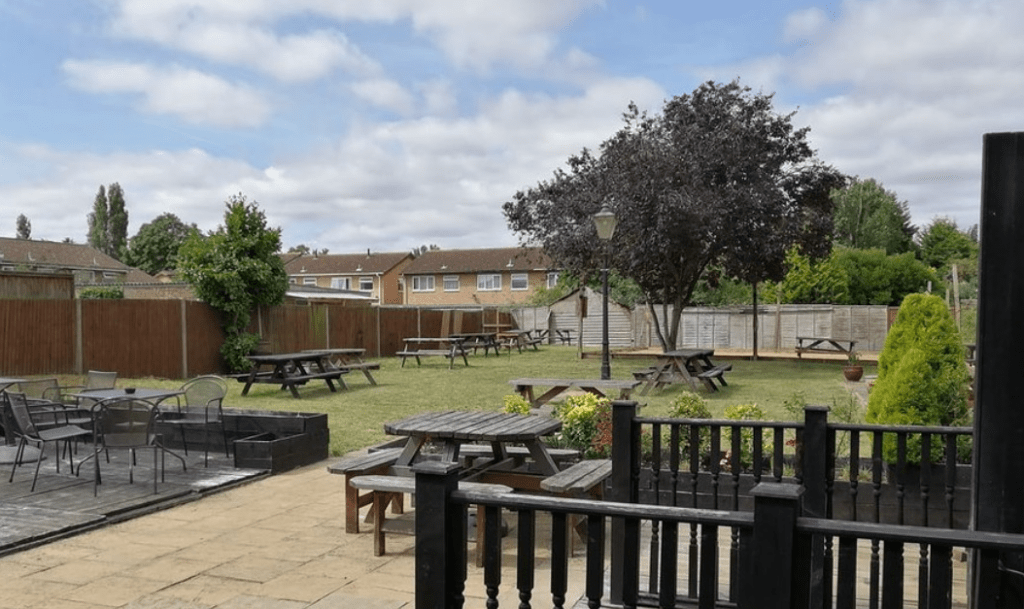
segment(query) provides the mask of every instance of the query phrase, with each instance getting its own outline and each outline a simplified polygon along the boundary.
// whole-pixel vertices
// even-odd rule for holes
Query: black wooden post
[[[827,471],[830,460],[830,453],[828,441],[828,418],[829,408],[825,406],[806,406],[805,411],[805,420],[802,438],[802,448],[801,462],[803,477],[804,492],[802,498],[802,515],[817,518],[826,518],[831,515],[827,513],[829,503],[828,498]],[[798,602],[803,601],[805,597],[817,603],[823,603],[826,595],[824,574],[810,578],[808,587],[794,591]],[[823,570],[825,562],[825,539],[820,536],[815,536],[809,540],[810,545],[806,549],[814,569],[819,571]]]
[[[635,423],[639,405],[634,401],[612,401],[612,471],[609,490],[605,495],[610,501],[629,503],[637,503],[639,495],[638,488],[638,481],[634,474],[638,473],[640,451],[639,428]],[[639,537],[630,541],[630,547],[626,546],[626,530],[624,518],[614,516],[611,520],[610,540],[612,548],[616,549],[610,555],[610,581],[609,600],[615,604],[622,604],[623,585],[625,581],[635,581],[639,573],[632,577],[626,577],[625,569],[639,569]]]
[[[1024,133],[987,133],[983,140],[983,154],[980,233],[982,238],[982,251],[980,261],[975,388],[974,451],[973,528],[980,531],[1024,533],[1024,487],[1019,480],[1024,467],[1024,410],[1021,406],[1023,395],[1019,378],[1024,366],[1024,326],[1019,318],[1024,306]],[[983,581],[991,581],[998,574],[987,573],[977,561],[974,570],[973,602],[976,607],[1019,607],[1024,605],[1024,596],[1018,577],[1002,577],[999,587],[978,585]],[[1024,572],[1024,560],[1019,553],[1000,556],[1005,569]]]
[[[796,543],[795,524],[800,513],[802,488],[796,484],[760,483],[751,490],[754,501],[753,558],[746,575],[750,590],[756,591],[758,609],[789,609],[794,595],[794,587],[802,578],[794,571]]]
[[[427,461],[413,466],[416,477],[417,513],[415,521],[416,542],[415,601],[417,609],[431,609],[455,607],[462,607],[466,573],[466,507],[452,505],[449,501],[449,496],[458,486],[459,464],[437,461]]]

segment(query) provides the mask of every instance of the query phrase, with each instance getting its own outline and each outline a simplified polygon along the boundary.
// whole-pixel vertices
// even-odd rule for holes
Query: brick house
[[[377,253],[368,251],[364,254],[284,254],[282,257],[290,284],[315,288],[325,288],[348,292],[357,292],[368,295],[381,304],[403,304],[400,282],[402,270],[414,259],[411,253]]]
[[[517,248],[458,250],[431,250],[424,253],[404,267],[401,280],[404,285],[404,305],[510,305],[527,303],[539,288],[554,286],[558,275],[549,258],[540,248]]]
[[[155,278],[140,270],[124,264],[89,245],[26,239],[0,238],[0,270],[10,272],[53,273],[69,273],[73,275],[76,294],[83,288],[138,283],[156,282]]]

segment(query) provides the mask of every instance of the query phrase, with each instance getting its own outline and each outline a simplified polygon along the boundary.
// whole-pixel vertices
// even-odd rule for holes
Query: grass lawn
[[[380,358],[381,370],[373,373],[379,384],[371,387],[360,371],[345,376],[350,389],[331,393],[323,382],[315,381],[300,389],[301,399],[294,399],[289,392],[268,384],[255,384],[247,396],[240,396],[243,384],[230,380],[225,407],[327,413],[331,435],[330,448],[334,456],[384,441],[383,424],[418,412],[438,410],[501,410],[504,396],[514,392],[508,381],[517,377],[600,378],[600,358],[579,359],[576,347],[545,345],[540,350],[484,357],[482,353],[469,356],[469,368],[460,361],[449,371],[447,360],[439,357],[425,358],[420,368],[411,360],[402,368],[398,357]],[[716,417],[720,417],[728,405],[757,403],[775,420],[794,419],[783,404],[799,395],[803,403],[833,406],[839,400],[848,402],[851,395],[843,378],[840,362],[824,363],[791,360],[761,361],[732,360],[733,370],[725,375],[729,386],[713,394],[702,391]],[[681,385],[673,385],[633,399],[647,405],[641,413],[648,416],[666,415],[674,397],[686,389]],[[632,379],[631,370],[653,365],[654,359],[612,358],[613,378]],[[174,387],[182,384],[181,379],[118,379],[117,386]],[[59,378],[62,385],[81,383],[81,377],[68,376]],[[866,366],[866,374],[875,374],[874,366]]]

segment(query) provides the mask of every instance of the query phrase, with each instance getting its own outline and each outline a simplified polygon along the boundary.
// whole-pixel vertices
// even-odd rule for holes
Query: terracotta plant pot
[[[843,372],[844,376],[847,381],[855,382],[860,380],[863,376],[864,370],[862,366],[856,365],[858,366],[843,366]]]

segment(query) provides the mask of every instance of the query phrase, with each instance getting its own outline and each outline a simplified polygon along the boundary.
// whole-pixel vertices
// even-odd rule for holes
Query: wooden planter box
[[[329,433],[327,415],[322,413],[298,413],[278,411],[265,411],[225,408],[224,413],[225,430],[228,443],[233,447],[235,467],[241,468],[266,469],[276,473],[327,459],[329,452]],[[169,426],[157,426],[167,446],[181,448],[180,430]],[[208,436],[210,452],[224,451],[224,441],[219,429],[212,428]],[[189,451],[202,450],[202,433],[189,429]]]

